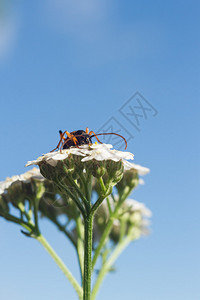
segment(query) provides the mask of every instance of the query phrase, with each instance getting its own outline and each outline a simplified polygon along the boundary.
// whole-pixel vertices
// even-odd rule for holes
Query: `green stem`
[[[70,282],[76,291],[78,295],[79,299],[82,299],[82,289],[67,267],[65,265],[63,262],[53,249],[42,235],[40,233],[40,235],[35,238],[42,244],[42,245],[54,260],[57,264],[59,267],[63,272]]]
[[[8,221],[9,221],[13,222],[22,226],[27,230],[30,232],[33,231],[34,228],[33,225],[27,222],[23,221],[20,219],[18,219],[18,218],[6,213],[0,213],[0,217],[1,216],[7,220]]]
[[[85,205],[87,205],[87,201],[88,202],[86,198],[78,186],[74,181],[73,179],[69,178],[68,179],[70,183],[74,188],[79,196],[82,200]]]
[[[94,214],[97,209],[101,204],[106,197],[109,196],[112,191],[112,187],[109,182],[107,183],[106,187],[105,187],[102,177],[100,177],[99,180],[99,182],[101,186],[103,193],[103,194],[99,196],[99,197],[92,207],[91,212],[92,215],[94,215]]]
[[[31,199],[27,199],[29,200],[28,203],[29,207],[28,212],[29,219],[32,220],[32,203]]]
[[[80,268],[81,275],[81,279],[83,278],[84,266],[84,230],[82,220],[80,216],[79,217],[78,216],[76,220],[77,236],[78,234],[77,241],[77,251],[78,257]]]
[[[100,176],[99,181],[100,185],[103,191],[103,193],[106,193],[106,188],[104,184],[102,176],[101,178]]]
[[[103,191],[104,194],[106,194],[106,190],[107,191],[103,181],[103,179],[101,176],[99,179],[99,182]],[[107,204],[108,206],[109,213],[111,216],[112,211],[109,199],[109,197],[106,197]]]
[[[83,290],[83,300],[90,300],[91,298],[91,286],[92,266],[92,239],[93,215],[90,213],[86,216],[84,220],[85,226],[85,236],[84,255],[84,271]]]
[[[99,197],[92,207],[91,212],[93,216],[95,212],[100,205],[103,201],[105,198],[105,196],[103,195],[101,196],[99,196]]]
[[[33,208],[34,218],[35,226],[36,234],[39,235],[40,231],[39,232],[38,219],[38,207],[37,200],[35,199],[33,199],[33,204],[34,210]]]
[[[111,205],[110,204],[109,197],[106,198],[106,199],[109,212],[109,215],[113,214],[112,213]]]
[[[121,243],[126,233],[127,224],[127,220],[123,218],[122,217],[120,224],[120,232],[119,243]]]
[[[96,281],[93,289],[92,294],[91,300],[94,300],[96,297],[98,291],[106,274],[108,273],[113,264],[122,252],[128,245],[131,241],[132,240],[130,236],[126,236],[122,241],[121,243],[117,245],[115,249],[109,258],[102,267],[100,271]]]
[[[90,172],[88,172],[86,178],[86,196],[89,202],[91,202],[92,190],[92,174],[91,176]]]
[[[93,270],[94,268],[94,267],[101,252],[101,250],[104,246],[107,239],[112,229],[113,223],[116,217],[117,217],[118,211],[121,205],[126,199],[128,197],[132,190],[132,188],[127,188],[127,189],[125,192],[118,201],[118,202],[112,214],[111,215],[109,220],[104,230],[103,235],[102,235],[97,248],[96,249],[93,258],[92,265]],[[113,194],[112,197],[114,197]]]
[[[36,235],[40,235],[40,232],[38,222],[38,208],[39,202],[41,198],[45,191],[45,187],[44,187],[43,183],[40,183],[38,187],[37,186],[37,191],[35,199],[34,197],[32,198],[33,208],[34,219],[35,227],[35,233]]]
[[[88,188],[87,181],[83,173],[84,172],[80,172],[79,177],[81,182],[84,189],[86,200],[87,198],[86,203],[90,200],[90,194],[88,192]]]
[[[23,213],[21,214],[24,214],[26,218],[29,223],[32,223],[31,219],[30,214],[25,211],[25,209],[24,204],[20,202],[19,204],[18,202],[18,206],[19,210]]]
[[[98,246],[95,251],[92,262],[92,267],[94,270],[94,267],[98,258],[100,254],[101,250],[104,246],[108,236],[109,236],[110,233],[113,225],[114,218],[110,218],[106,226],[106,228],[105,228],[100,240]]]

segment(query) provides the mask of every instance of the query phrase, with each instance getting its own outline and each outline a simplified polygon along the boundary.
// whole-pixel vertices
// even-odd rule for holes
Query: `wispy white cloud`
[[[46,14],[47,20],[54,28],[58,30],[66,33],[71,34],[75,37],[80,37],[84,38],[88,36],[88,32],[90,33],[96,29],[102,21],[106,19],[106,16],[110,6],[109,2],[105,0],[45,0],[44,10]]]
[[[79,49],[79,53],[83,59],[89,56],[90,60],[86,62],[93,65],[105,63],[109,61],[130,57],[139,58],[150,55],[160,49],[161,29],[150,21],[137,22],[133,21],[125,23],[120,18],[120,13],[114,1],[100,0],[46,0],[44,8],[46,18],[45,19],[48,25],[57,32],[68,37],[70,43],[73,43],[74,47],[74,54],[76,54],[76,49]],[[80,55],[79,55],[78,60],[80,59]]]
[[[5,61],[7,61],[12,54],[15,47],[16,41],[18,36],[19,28],[19,23],[16,14],[12,13],[8,14],[6,14],[0,17],[0,61],[1,63]]]

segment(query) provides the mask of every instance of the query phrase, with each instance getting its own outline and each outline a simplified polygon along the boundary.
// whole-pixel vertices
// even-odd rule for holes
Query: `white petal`
[[[59,153],[55,153],[54,156],[47,158],[47,163],[49,159],[52,160],[64,160],[68,157],[68,153],[63,153],[57,152]]]
[[[152,214],[151,210],[146,207],[144,203],[139,202],[133,199],[128,199],[125,201],[125,205],[131,207],[129,208],[133,211],[140,211],[142,215],[142,216],[147,217],[151,217],[152,215]]]
[[[149,173],[150,171],[150,169],[146,167],[144,167],[140,165],[132,163],[125,161],[124,160],[124,164],[125,170],[135,169],[138,173],[140,175],[145,175]]]
[[[125,168],[125,169],[129,169],[133,166],[130,166],[126,160],[133,159],[134,155],[132,154],[133,153],[114,150],[110,150],[113,146],[109,144],[95,144],[97,143],[90,145],[83,145],[78,147],[70,147],[72,148],[61,150],[63,151],[52,152],[45,154],[37,159],[38,160],[30,161],[25,165],[28,166],[34,164],[38,164],[43,160],[53,166],[56,166],[58,160],[63,160],[67,158],[69,154],[81,156],[85,156],[84,157],[81,161],[83,162],[88,161],[94,159],[98,161],[108,160],[112,160],[116,162],[122,160],[123,160]]]
[[[93,149],[101,149],[99,150],[104,149],[109,149],[114,147],[110,144],[95,144],[97,143],[90,145],[90,148]]]
[[[114,157],[115,154],[115,156],[120,158],[121,159],[125,159],[129,160],[129,159],[133,160],[134,159],[134,155],[132,153],[128,152],[119,151],[115,150],[111,150],[111,154],[112,152]]]
[[[32,160],[34,161],[28,161],[25,166],[28,167],[26,166],[37,165],[38,163],[38,161],[36,160]]]
[[[55,160],[51,158],[46,161],[49,165],[50,165],[54,167],[57,165],[57,160]]]

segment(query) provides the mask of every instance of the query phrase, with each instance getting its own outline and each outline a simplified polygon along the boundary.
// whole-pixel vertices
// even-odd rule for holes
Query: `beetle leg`
[[[62,133],[61,129],[59,132],[60,136],[60,140],[57,146],[56,145],[56,149],[55,147],[54,149],[49,152],[51,152],[56,151],[54,150],[59,149],[59,146],[61,151],[61,147],[62,148],[64,142],[63,141],[64,137],[64,133]],[[62,146],[60,147],[60,145],[62,142]]]
[[[87,135],[88,133],[89,135],[89,128],[87,126],[85,131]]]
[[[65,135],[67,135],[69,139],[73,140],[74,143],[77,148],[78,146],[78,141],[76,137],[72,134],[67,131],[63,132],[67,134]]]

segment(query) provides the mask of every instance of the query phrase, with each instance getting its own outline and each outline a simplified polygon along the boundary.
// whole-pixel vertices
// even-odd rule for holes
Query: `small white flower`
[[[142,235],[146,235],[150,232],[148,228],[150,225],[148,218],[152,215],[151,211],[142,203],[132,199],[126,199],[122,204],[118,212],[119,214],[117,218],[113,220],[113,225],[111,233],[111,238],[115,241],[119,240],[120,234],[120,229],[122,220],[126,221],[126,234],[131,226],[131,234],[134,238],[134,240]],[[95,219],[94,223],[95,229],[96,239],[99,239],[101,236],[110,217],[108,206],[105,199],[98,209],[95,215]],[[117,204],[119,197],[115,196],[116,203],[109,195],[109,200],[112,212],[114,210]]]
[[[138,212],[143,216],[141,217],[146,217],[148,218],[152,216],[152,212],[146,207],[144,203],[136,201],[136,200],[128,198],[128,200],[127,198],[121,207],[128,208],[128,211],[133,212],[139,211]],[[99,215],[100,214],[103,213],[106,218],[110,217],[109,216],[109,212],[108,207],[106,200],[104,200],[98,210]],[[113,197],[109,196],[109,200],[111,207],[114,205]],[[116,201],[118,201],[119,197],[115,196]]]
[[[41,156],[35,160],[27,162],[26,166],[34,165],[38,165],[43,161],[45,161],[49,164],[54,167],[56,166],[58,161],[61,160],[65,160],[70,154],[84,156],[83,152],[82,154],[83,149],[79,148],[72,147],[69,149],[65,149],[61,151],[51,152],[47,153],[42,156]]]
[[[137,174],[142,176],[148,174],[150,171],[150,169],[146,167],[144,167],[140,165],[128,162],[129,161],[123,161],[124,165],[124,169],[126,170],[130,170],[133,169],[137,171],[139,173]]]
[[[84,149],[89,149],[87,148],[92,149],[98,149],[98,150],[102,149],[106,150],[104,149],[110,149],[114,147],[110,144],[106,144],[102,143],[103,144],[98,144],[96,141],[94,144],[90,145],[85,145],[79,146]]]
[[[111,149],[113,146],[109,144],[94,144],[90,146],[89,145],[88,149],[85,149],[84,154],[88,155],[82,159],[83,163],[84,161],[88,161],[94,159],[99,161],[108,160],[112,160],[116,162],[120,161],[121,160],[126,160],[133,159],[134,155],[133,154],[129,152],[125,152],[116,150],[111,150]]]
[[[146,182],[142,179],[144,178],[139,178],[139,183],[140,185],[144,185],[145,183]]]
[[[40,169],[34,168],[25,173],[20,175],[15,175],[11,177],[7,177],[5,181],[0,182],[0,194],[3,194],[12,184],[16,184],[18,182],[22,182],[27,183],[31,181],[31,179],[34,179],[42,181],[44,180],[44,178],[41,174],[39,170]]]
[[[151,210],[146,207],[144,203],[139,202],[133,199],[127,199],[124,203],[124,204],[131,209],[129,210],[133,212],[135,211],[139,211],[143,217],[151,217],[152,215],[152,214]]]
[[[118,227],[120,227],[120,221],[117,219],[116,218],[113,222],[113,226]]]
[[[98,161],[111,160],[117,162],[121,160],[125,162],[130,159],[132,160],[134,156],[132,153],[128,152],[119,151],[115,150],[110,150],[113,146],[109,144],[93,144],[91,145],[82,145],[78,147],[73,147],[59,151],[47,153],[40,157],[36,160],[30,161],[27,162],[26,166],[34,165],[34,164],[38,165],[43,161],[44,161],[51,165],[55,167],[57,165],[57,161],[61,160],[65,160],[70,154],[74,155],[83,156],[82,162],[88,161],[94,159]]]

